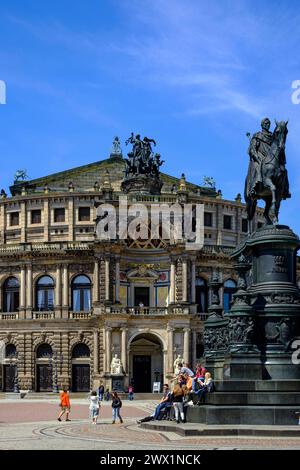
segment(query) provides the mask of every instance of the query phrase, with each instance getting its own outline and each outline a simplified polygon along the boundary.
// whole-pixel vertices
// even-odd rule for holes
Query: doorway
[[[141,333],[134,337],[129,346],[129,381],[133,380],[133,384],[136,392],[147,393],[151,393],[153,388],[153,383],[157,381],[163,383],[164,377],[164,361],[163,346],[159,338],[155,335],[151,333]]]
[[[37,391],[40,392],[52,392],[53,390],[52,369],[51,365],[47,364],[37,364]]]
[[[148,287],[143,287],[139,286],[134,288],[134,304],[135,306],[139,306],[141,304],[146,307],[149,307],[150,303],[150,288]]]
[[[72,391],[77,392],[85,392],[90,391],[90,365],[88,364],[73,364],[72,367]]]
[[[134,382],[134,386],[137,391],[142,392],[147,392],[151,391],[151,355],[133,355],[133,372],[132,377]]]
[[[14,390],[14,386],[16,371],[16,365],[4,365],[3,368],[4,377],[3,382],[3,391],[6,392],[13,392]]]

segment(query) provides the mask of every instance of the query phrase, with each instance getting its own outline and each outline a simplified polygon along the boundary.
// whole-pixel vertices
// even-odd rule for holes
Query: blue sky
[[[9,188],[16,169],[25,168],[31,178],[107,158],[113,137],[117,134],[123,143],[132,131],[155,138],[165,163],[162,170],[179,177],[183,170],[190,181],[200,184],[204,175],[213,176],[224,197],[230,199],[242,192],[248,161],[246,131],[257,132],[262,117],[289,119],[289,132],[286,150],[292,199],[283,202],[280,220],[300,232],[299,208],[300,184],[299,138],[300,134],[300,106],[291,103],[292,81],[300,79],[299,54],[300,32],[300,14],[298,1],[270,1],[134,0],[55,0],[38,2],[34,0],[2,0],[0,4],[0,79],[7,83],[7,105],[0,105],[0,146],[1,164],[0,187]]]

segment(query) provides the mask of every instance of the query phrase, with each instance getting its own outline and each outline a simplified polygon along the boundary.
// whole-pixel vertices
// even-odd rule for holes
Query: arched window
[[[198,313],[202,313],[207,312],[208,304],[208,291],[207,284],[206,280],[201,277],[197,278],[196,279],[196,297],[197,309]]]
[[[15,358],[17,354],[16,347],[14,344],[7,344],[5,350],[5,357],[8,358]]]
[[[37,283],[36,290],[36,306],[37,310],[42,311],[48,311],[54,309],[54,284],[53,279],[49,276],[46,275],[39,278]]]
[[[36,353],[36,357],[41,359],[42,358],[51,358],[53,354],[52,347],[48,344],[46,343],[42,343],[37,349]]]
[[[90,356],[90,350],[88,346],[86,344],[82,343],[79,343],[75,345],[72,351],[72,358],[89,358]]]
[[[237,286],[235,281],[231,279],[229,279],[224,282],[224,286],[223,303],[224,312],[228,312],[230,309],[230,304],[232,299],[232,295],[237,291]]]
[[[73,279],[72,284],[72,309],[74,312],[85,311],[91,311],[91,282],[89,278],[84,275],[78,275]]]
[[[3,312],[17,312],[19,307],[19,284],[18,280],[14,277],[9,277],[5,282],[3,288]]]

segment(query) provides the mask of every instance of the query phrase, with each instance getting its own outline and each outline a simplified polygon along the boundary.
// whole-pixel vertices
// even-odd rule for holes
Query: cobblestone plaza
[[[285,427],[285,431],[290,434],[275,437],[259,436],[251,436],[253,430],[243,437],[208,436],[182,436],[174,422],[169,425],[174,427],[174,431],[155,431],[141,428],[135,421],[152,411],[157,402],[153,400],[140,400],[133,403],[124,401],[122,412],[124,423],[111,425],[111,408],[110,403],[102,405],[98,426],[93,426],[88,418],[88,399],[73,399],[71,413],[72,422],[68,423],[58,423],[55,418],[58,411],[58,399],[33,399],[25,401],[14,399],[0,399],[0,450],[96,450],[158,450],[191,450],[243,450],[264,449],[269,450],[300,449],[300,437],[296,426]],[[179,427],[190,429],[200,428],[203,426],[187,424]],[[265,427],[270,431],[271,427]]]

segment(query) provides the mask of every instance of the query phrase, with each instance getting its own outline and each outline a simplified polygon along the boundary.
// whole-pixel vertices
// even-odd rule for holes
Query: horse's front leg
[[[266,187],[267,187],[270,189],[272,197],[271,207],[270,208],[269,213],[271,216],[273,224],[279,223],[278,222],[278,221],[276,213],[276,188],[271,179],[272,178],[266,178],[264,183]]]

